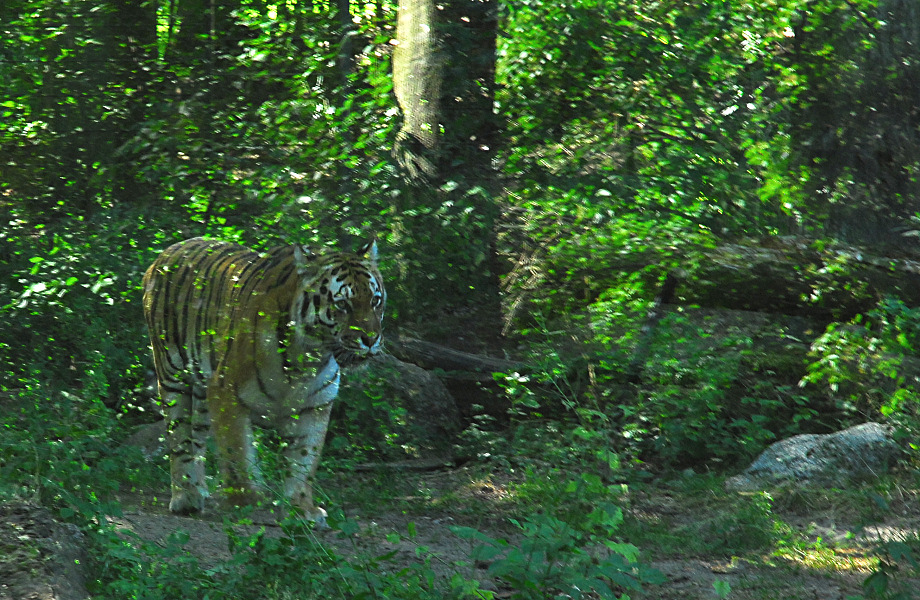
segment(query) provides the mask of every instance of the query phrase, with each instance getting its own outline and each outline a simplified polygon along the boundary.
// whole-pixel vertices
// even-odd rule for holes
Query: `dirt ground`
[[[776,516],[796,533],[803,546],[782,555],[733,557],[700,555],[682,556],[672,550],[663,551],[651,542],[638,542],[644,559],[665,576],[665,584],[649,585],[633,598],[678,600],[718,598],[717,589],[730,590],[727,597],[740,599],[833,600],[862,597],[863,583],[872,564],[869,549],[877,539],[897,539],[916,534],[920,521],[920,508],[905,502],[897,515],[864,530],[842,520],[839,510],[825,508],[813,514],[777,511]],[[345,507],[346,514],[360,525],[360,532],[348,539],[334,530],[317,531],[317,541],[344,556],[363,551],[375,556],[394,551],[395,566],[419,560],[416,551],[419,546],[428,547],[439,559],[431,564],[445,574],[459,571],[467,577],[481,582],[481,589],[494,591],[497,598],[508,597],[510,590],[490,578],[486,564],[470,564],[471,541],[458,538],[449,528],[453,525],[470,525],[492,536],[513,540],[513,530],[504,518],[490,519],[485,504],[502,501],[502,485],[475,483],[463,469],[415,476],[415,485],[437,496],[450,492],[452,502],[426,510],[423,502],[366,516],[358,506]],[[46,509],[29,504],[0,506],[0,600],[87,599],[81,566],[85,564],[80,534],[74,527],[55,521]],[[123,515],[114,519],[119,526],[152,543],[165,544],[166,537],[179,529],[190,534],[186,547],[207,568],[230,556],[220,513],[214,506],[195,518],[171,515],[165,506],[165,496],[126,494],[122,499]],[[630,501],[626,519],[636,528],[663,526],[678,529],[703,517],[699,505],[684,505],[679,499],[652,491]],[[271,516],[255,514],[253,531],[264,527],[267,535],[283,535]],[[474,512],[462,510],[463,503],[479,503]],[[405,534],[413,522],[416,534],[413,540]],[[809,549],[822,547],[829,550],[815,553]],[[455,515],[449,507],[461,506]],[[399,540],[387,534],[400,533]]]
[[[845,572],[824,572],[790,563],[773,566],[756,565],[741,561],[702,558],[653,560],[652,565],[668,579],[665,584],[647,587],[642,594],[634,597],[682,600],[715,598],[714,585],[717,580],[730,584],[731,598],[765,598],[813,600],[842,600],[860,594],[866,573],[856,570]],[[501,598],[506,591],[499,582],[491,580],[486,569],[469,565],[470,542],[457,537],[447,528],[454,523],[451,518],[411,517],[400,514],[386,514],[374,519],[358,519],[363,526],[360,542],[366,550],[379,554],[396,550],[395,563],[416,561],[415,547],[424,545],[442,558],[445,574],[456,565],[464,565],[465,575],[479,581],[482,589],[496,591]],[[133,511],[125,514],[122,524],[149,540],[163,540],[177,528],[190,533],[189,547],[206,563],[228,558],[227,538],[220,524],[212,521],[139,511]],[[318,532],[319,541],[345,555],[352,551],[351,541],[340,537],[334,531]],[[396,545],[386,540],[386,533],[406,532],[409,521],[414,522],[417,532],[414,541],[402,538]],[[267,525],[269,533],[277,530],[271,525]],[[506,536],[504,531],[495,536]]]

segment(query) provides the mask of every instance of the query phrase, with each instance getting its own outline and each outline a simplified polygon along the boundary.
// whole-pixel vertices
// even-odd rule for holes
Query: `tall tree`
[[[394,152],[399,165],[410,179],[425,178],[432,181],[438,178],[438,145],[440,134],[440,99],[444,68],[444,62],[439,50],[437,12],[434,0],[400,0],[398,6],[397,31],[397,45],[393,55],[393,71],[394,89],[402,114],[403,123],[397,136]]]
[[[3,116],[13,122],[23,120],[11,130],[21,131],[40,124],[35,130],[40,133],[18,148],[31,153],[36,160],[30,176],[33,181],[20,188],[32,198],[29,208],[48,217],[65,212],[90,213],[98,206],[102,189],[109,202],[109,192],[119,198],[134,198],[135,190],[128,189],[130,180],[126,170],[118,168],[114,155],[142,119],[144,100],[139,92],[149,76],[146,63],[154,46],[156,31],[155,5],[138,0],[108,0],[91,5],[84,3],[38,3],[10,19],[8,27],[20,30],[13,39],[21,40],[22,59],[5,80],[5,92],[16,99],[17,112]]]
[[[105,89],[111,95],[123,97],[125,106],[118,108],[112,118],[103,118],[98,125],[108,124],[107,145],[105,156],[107,179],[114,196],[123,201],[131,201],[146,196],[144,186],[140,186],[132,169],[122,168],[133,159],[121,153],[121,149],[137,134],[141,124],[146,120],[149,95],[153,93],[154,72],[152,68],[155,58],[157,36],[156,3],[140,0],[110,0],[111,9],[103,14],[100,35],[102,59],[113,68],[98,70],[105,73],[106,83],[98,85],[98,89]]]
[[[437,4],[432,0],[399,0],[397,23],[397,44],[393,57],[393,83],[403,120],[394,145],[394,154],[404,178],[404,192],[398,203],[394,229],[399,237],[406,238],[407,253],[416,265],[406,280],[407,294],[418,300],[446,295],[452,305],[473,307],[473,321],[484,326],[477,337],[486,338],[500,330],[500,307],[493,239],[496,209],[491,190],[491,161],[495,128],[492,113],[492,95],[495,67],[495,16],[491,3],[478,0],[456,0],[450,4]]]
[[[793,176],[807,193],[809,216],[829,233],[855,243],[916,245],[913,238],[902,238],[897,232],[916,228],[912,221],[918,210],[920,159],[920,111],[916,102],[920,91],[920,30],[917,26],[920,10],[917,3],[909,0],[854,0],[846,3],[818,2],[790,21],[786,51],[778,57],[779,68],[795,74],[796,84],[786,93],[788,110],[781,120],[792,141]]]

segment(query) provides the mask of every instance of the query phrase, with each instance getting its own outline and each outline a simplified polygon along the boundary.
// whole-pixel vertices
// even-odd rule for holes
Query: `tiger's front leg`
[[[324,444],[332,410],[332,404],[338,393],[340,378],[340,368],[334,357],[328,356],[325,362],[304,390],[297,392],[305,397],[305,401],[297,414],[291,416],[283,425],[280,432],[284,443],[283,454],[287,470],[284,485],[285,497],[291,500],[292,504],[304,510],[306,518],[313,521],[320,527],[325,526],[326,512],[320,507],[315,506],[313,500],[313,483]]]
[[[313,498],[313,485],[332,411],[332,403],[321,406],[310,408],[301,413],[298,419],[292,419],[282,436],[284,443],[283,454],[287,470],[284,485],[285,496],[297,507],[303,510],[307,519],[315,522],[318,527],[326,526],[326,511],[314,505]]]

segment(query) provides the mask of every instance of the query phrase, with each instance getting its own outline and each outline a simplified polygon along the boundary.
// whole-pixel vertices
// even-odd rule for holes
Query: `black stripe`
[[[250,259],[234,274],[238,279],[233,285],[232,291],[230,297],[234,299],[234,308],[239,308],[245,306],[252,295],[253,291],[264,278],[265,272],[263,267],[264,259],[256,255],[252,257],[241,257],[241,260]]]
[[[179,381],[171,377],[169,378],[169,382],[161,378],[159,381],[160,386],[166,391],[176,393],[186,393],[188,386],[183,384],[181,387],[173,387],[174,383],[182,384]]]
[[[259,345],[255,332],[260,331],[261,322],[259,322],[262,318],[257,313],[253,315],[252,330],[253,335],[249,335],[249,342],[251,346],[249,349],[251,355],[250,359],[254,367],[256,374],[256,378],[260,392],[265,396],[274,402],[278,401],[276,397],[268,393],[263,376],[263,371],[258,359]]]
[[[188,340],[188,314],[190,307],[190,297],[186,286],[194,284],[196,272],[194,268],[198,261],[200,256],[208,252],[209,246],[199,239],[195,239],[188,244],[189,248],[184,245],[177,248],[175,253],[167,258],[172,264],[179,267],[172,277],[166,277],[169,285],[164,295],[168,304],[180,309],[173,309],[172,324],[173,328],[172,335],[167,334],[167,341],[172,340],[175,344],[181,363],[177,370],[184,370],[190,363],[189,346],[194,346],[194,340]]]
[[[210,245],[212,252],[206,259],[202,269],[200,269],[196,280],[197,284],[202,285],[204,289],[195,289],[192,294],[203,301],[197,312],[193,331],[189,332],[194,336],[194,343],[197,350],[196,362],[200,374],[203,354],[207,352],[210,365],[214,368],[214,333],[206,333],[216,329],[218,308],[214,296],[215,292],[220,286],[220,282],[215,280],[214,273],[219,269],[222,262],[232,255],[233,245],[216,243]],[[220,252],[214,252],[219,248]]]
[[[317,405],[313,405],[304,407],[298,412],[298,416],[301,417],[307,413],[326,407],[333,403],[335,399],[333,399],[323,404]],[[317,394],[331,385],[334,384],[336,377],[334,376],[328,380],[324,383],[322,387],[315,391]]]
[[[169,269],[168,256],[165,256],[163,262],[155,263],[157,271],[153,294],[158,300],[157,310],[152,317],[159,325],[157,333],[164,377],[165,377],[179,384],[176,374],[182,366],[173,363],[169,352],[171,335],[170,324],[176,309],[175,304],[170,297],[171,291],[173,286],[171,274],[168,270],[164,272],[162,269]],[[162,308],[158,305],[162,302]]]
[[[278,400],[275,397],[269,394],[266,388],[262,377],[262,373],[260,369],[256,368],[256,378],[259,390],[266,397],[274,402]]]
[[[210,291],[204,299],[203,307],[206,312],[205,325],[204,329],[212,333],[207,334],[207,338],[210,365],[215,369],[220,360],[216,352],[217,336],[226,336],[226,345],[224,351],[228,353],[236,333],[229,329],[224,332],[222,324],[233,324],[235,308],[233,299],[238,283],[233,280],[238,273],[239,265],[243,262],[243,269],[250,265],[244,261],[253,253],[244,247],[234,244],[224,243],[220,254],[210,264],[204,275],[206,284]]]
[[[225,310],[230,312],[230,304],[226,299],[231,292],[225,292],[225,288],[231,281],[231,275],[226,272],[233,260],[233,254],[220,257],[211,264],[207,274],[209,278],[209,293],[204,299],[204,307],[206,314],[204,329],[208,331],[208,341],[209,361],[215,369],[219,361],[216,351],[216,337],[221,336],[228,336],[227,344],[229,344],[231,333],[222,329],[222,321],[230,322],[231,314],[221,315]]]
[[[280,287],[287,285],[292,277],[295,276],[295,267],[292,261],[290,264],[285,266],[281,272],[269,282],[266,291],[272,291]]]

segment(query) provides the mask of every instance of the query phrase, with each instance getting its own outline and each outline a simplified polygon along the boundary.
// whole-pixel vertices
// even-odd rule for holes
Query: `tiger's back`
[[[204,448],[209,427],[216,437],[225,491],[235,503],[251,503],[257,497],[258,476],[251,436],[252,412],[274,424],[282,438],[291,471],[285,482],[285,494],[319,520],[322,511],[313,507],[310,486],[328,424],[329,408],[338,391],[339,367],[360,361],[381,351],[381,322],[386,294],[376,264],[376,243],[367,244],[358,254],[338,253],[316,255],[298,246],[279,248],[262,255],[235,244],[196,238],[169,247],[154,262],[144,276],[144,304],[161,396],[166,407],[171,458],[172,499],[169,507],[177,513],[201,509],[208,490],[204,484]]]
[[[228,335],[232,315],[245,313],[242,307],[235,311],[233,301],[234,291],[238,296],[247,281],[251,283],[261,261],[259,255],[241,246],[196,238],[167,248],[157,259],[144,276],[144,308],[154,354],[158,380],[170,390],[180,392],[188,386],[207,386],[221,346]]]

